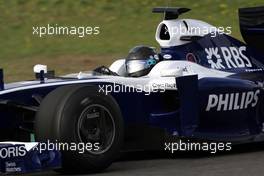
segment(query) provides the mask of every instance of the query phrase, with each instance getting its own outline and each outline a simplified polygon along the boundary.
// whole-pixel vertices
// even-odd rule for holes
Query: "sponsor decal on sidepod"
[[[257,105],[259,98],[260,90],[255,90],[257,91],[251,91],[236,93],[230,93],[222,94],[216,95],[218,94],[210,94],[208,98],[208,102],[207,106],[206,111],[216,110],[217,111],[226,111],[237,110],[246,109],[251,107],[255,107]]]

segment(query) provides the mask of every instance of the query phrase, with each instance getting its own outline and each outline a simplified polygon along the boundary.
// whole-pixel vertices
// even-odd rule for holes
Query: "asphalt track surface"
[[[227,152],[214,155],[206,153],[200,153],[194,152],[190,153],[182,152],[175,153],[172,155],[167,153],[155,152],[139,152],[126,154],[121,160],[116,162],[109,168],[102,173],[94,174],[90,174],[88,175],[107,176],[168,176],[231,176],[264,176],[264,143],[259,143],[257,144],[249,144],[233,147],[232,152]],[[46,172],[42,173],[29,174],[32,176],[49,175],[59,175],[54,172]]]

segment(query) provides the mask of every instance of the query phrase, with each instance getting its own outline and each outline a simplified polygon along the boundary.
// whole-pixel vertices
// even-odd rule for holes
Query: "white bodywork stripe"
[[[209,77],[223,78],[231,75],[235,73],[219,71],[220,70],[210,69],[188,61],[162,61],[157,64],[151,71],[148,75],[143,77],[137,78],[117,76],[92,76],[90,75],[83,78],[96,78],[94,79],[90,79],[68,80],[56,82],[52,82],[48,83],[48,82],[42,84],[28,85],[27,84],[37,83],[38,81],[31,81],[22,82],[18,83],[19,87],[14,88],[10,88],[5,90],[0,91],[0,95],[18,91],[44,87],[64,85],[84,83],[102,82],[106,82],[120,84],[122,85],[138,87],[138,85],[151,87],[153,83],[154,84],[176,84],[175,77],[193,75],[198,75],[198,79]],[[172,74],[176,74],[175,70],[182,70],[181,75],[177,75],[163,76],[162,70],[168,71],[172,69]],[[77,77],[80,74],[71,74],[71,76]],[[170,73],[165,73],[168,74]],[[7,86],[8,88],[8,83]]]

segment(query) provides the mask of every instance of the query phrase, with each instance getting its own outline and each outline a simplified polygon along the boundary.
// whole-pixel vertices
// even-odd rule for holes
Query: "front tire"
[[[89,144],[92,149],[84,152],[76,151],[62,151],[62,171],[65,172],[79,172],[77,173],[97,172],[101,171],[111,165],[111,164],[119,154],[123,143],[124,133],[124,124],[120,109],[117,103],[113,97],[99,92],[97,88],[95,87],[79,85],[72,85],[70,86],[64,86],[56,89],[46,96],[42,102],[39,110],[36,116],[35,132],[37,141],[45,142],[49,140],[54,142],[82,144]]]

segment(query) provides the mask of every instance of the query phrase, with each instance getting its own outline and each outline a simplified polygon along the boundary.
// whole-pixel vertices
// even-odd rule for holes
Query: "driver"
[[[125,62],[126,70],[128,78],[129,77],[139,77],[147,75],[150,71],[159,61],[159,56],[156,52],[154,48],[146,46],[140,45],[142,46],[137,46],[133,48],[130,50]]]
[[[129,51],[128,55],[125,60],[125,62],[126,76],[131,77],[139,77],[147,75],[150,71],[159,61],[159,55],[158,55],[153,47],[145,46],[141,45],[133,48]],[[101,66],[93,70],[95,71],[92,73],[96,75],[98,74],[119,76],[118,74],[112,71],[107,67],[103,66]]]

